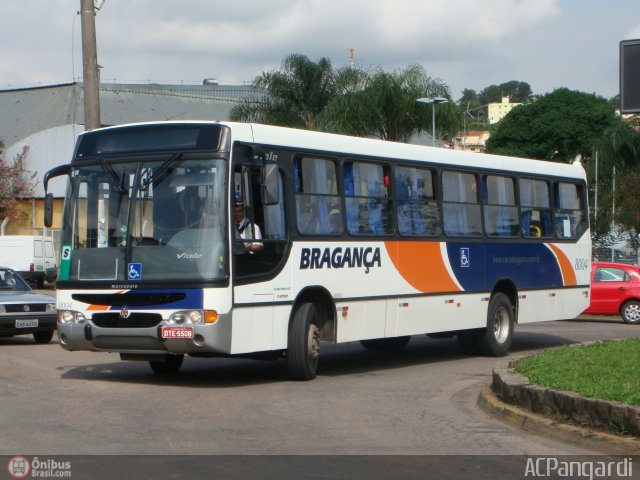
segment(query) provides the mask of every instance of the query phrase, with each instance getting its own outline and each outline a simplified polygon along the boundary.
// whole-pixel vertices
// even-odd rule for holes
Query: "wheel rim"
[[[628,321],[636,323],[636,322],[640,322],[640,305],[636,304],[630,304],[625,308],[624,312],[624,316]]]
[[[311,323],[308,330],[308,341],[307,356],[310,361],[314,361],[318,358],[320,351],[320,330],[315,324]]]
[[[505,307],[501,307],[497,309],[495,316],[493,324],[494,332],[494,337],[497,342],[501,344],[507,340],[509,333],[509,328],[510,320],[509,313]]]

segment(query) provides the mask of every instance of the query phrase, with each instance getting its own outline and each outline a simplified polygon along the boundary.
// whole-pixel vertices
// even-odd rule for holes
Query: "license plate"
[[[179,338],[186,339],[193,338],[194,334],[192,327],[161,327],[161,338]]]
[[[16,320],[15,323],[15,328],[33,328],[38,327],[39,323],[39,319],[33,319],[29,320]]]

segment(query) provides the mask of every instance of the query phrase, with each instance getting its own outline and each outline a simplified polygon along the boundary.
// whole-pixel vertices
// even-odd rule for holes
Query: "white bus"
[[[63,349],[120,353],[122,360],[145,360],[156,373],[177,373],[186,354],[197,357],[235,356],[285,359],[291,378],[306,380],[316,376],[321,343],[361,342],[368,349],[402,349],[413,334],[454,335],[465,352],[497,356],[507,354],[516,324],[574,318],[589,305],[590,245],[585,171],[579,164],[563,164],[464,152],[254,124],[206,122],[163,122],[119,126],[87,132],[79,137],[71,163],[47,172],[44,190],[51,178],[68,174],[68,186],[62,219],[61,260],[57,284],[58,334]],[[234,209],[239,202],[247,218],[241,239],[234,218]],[[47,197],[46,223],[51,224],[51,193]]]

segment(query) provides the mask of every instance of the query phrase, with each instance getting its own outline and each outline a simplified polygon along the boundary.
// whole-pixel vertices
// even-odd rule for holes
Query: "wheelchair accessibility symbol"
[[[128,280],[141,280],[142,278],[142,264],[140,263],[129,263],[128,266]]]
[[[470,254],[469,249],[470,248],[466,247],[460,249],[460,265],[462,268],[466,268],[470,267]]]

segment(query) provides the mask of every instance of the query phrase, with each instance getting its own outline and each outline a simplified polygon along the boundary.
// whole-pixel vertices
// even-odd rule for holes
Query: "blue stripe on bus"
[[[541,288],[555,288],[563,286],[563,279],[561,269],[556,258],[550,249],[542,243],[494,243],[448,242],[447,247],[447,252],[452,270],[457,280],[465,291],[482,291],[491,290],[497,281],[507,278],[512,280],[518,289]]]
[[[177,294],[184,293],[185,297],[181,300],[172,303],[153,305],[153,304],[141,306],[132,306],[131,308],[142,310],[161,310],[165,309],[178,310],[203,309],[203,289],[173,289],[169,291],[172,294]],[[121,294],[122,296],[133,295],[147,294],[151,295],[156,294],[163,294],[168,292],[168,290],[143,290],[138,289],[134,290],[129,290]],[[111,306],[108,310],[120,310],[122,306]]]

